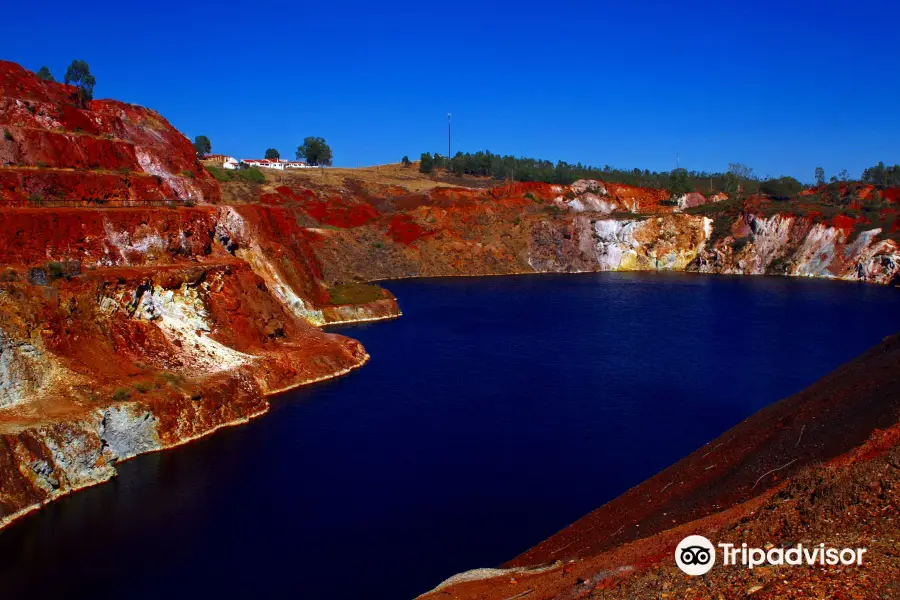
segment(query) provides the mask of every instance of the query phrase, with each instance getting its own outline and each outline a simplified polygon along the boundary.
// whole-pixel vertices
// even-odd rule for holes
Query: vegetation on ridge
[[[195,137],[193,144],[193,146],[198,157],[202,158],[210,153],[212,148],[211,143],[208,137],[204,135],[200,135]]]
[[[714,193],[720,191],[724,192],[740,188],[758,191],[759,181],[753,175],[752,170],[738,163],[730,165],[729,171],[724,173],[710,173],[678,169],[668,172],[659,172],[637,169],[629,170],[615,169],[607,165],[602,168],[586,165],[580,162],[573,164],[562,161],[555,162],[507,155],[503,156],[486,151],[472,153],[458,152],[451,160],[438,154],[425,153],[421,155],[420,172],[430,173],[435,169],[445,169],[458,176],[467,175],[528,182],[542,182],[568,185],[579,179],[595,179],[640,187],[668,189],[678,192],[687,189]]]
[[[253,167],[244,168],[229,170],[213,165],[204,165],[204,167],[218,182],[243,181],[252,183],[263,184],[266,182],[265,176],[260,169]]]
[[[83,105],[93,99],[93,90],[96,83],[96,79],[91,73],[88,64],[82,60],[73,60],[66,72],[64,79],[64,84],[76,86],[78,100]]]
[[[303,144],[297,148],[296,155],[297,160],[305,160],[311,166],[332,166],[332,150],[323,137],[315,137],[311,136],[305,138]]]
[[[697,171],[680,168],[667,172],[634,169],[630,170],[613,168],[607,165],[602,168],[577,163],[557,162],[508,155],[502,156],[485,150],[474,153],[459,153],[449,159],[439,154],[422,153],[419,165],[420,172],[428,175],[436,169],[444,169],[457,176],[465,175],[526,182],[541,182],[568,185],[579,179],[598,179],[608,182],[648,188],[666,189],[675,197],[694,191],[709,195],[720,193],[742,196],[756,194],[765,194],[777,199],[784,199],[798,195],[806,186],[794,177],[761,178],[749,167],[740,163],[730,163],[724,172]],[[900,186],[900,165],[888,166],[881,163],[862,172],[861,182],[879,187]],[[830,185],[851,183],[848,171],[842,170],[838,175],[830,177]],[[818,167],[813,175],[818,186],[826,186],[824,169]]]
[[[47,66],[43,66],[37,71],[37,76],[41,79],[45,81],[51,82],[55,82],[55,79]]]

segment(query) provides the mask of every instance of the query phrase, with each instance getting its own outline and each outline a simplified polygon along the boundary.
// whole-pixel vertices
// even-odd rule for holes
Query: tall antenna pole
[[[448,113],[447,117],[448,119],[448,151],[447,158],[450,159],[451,157],[451,113]]]

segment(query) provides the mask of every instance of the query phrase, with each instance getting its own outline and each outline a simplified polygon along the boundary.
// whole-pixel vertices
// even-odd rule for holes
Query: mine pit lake
[[[461,570],[499,565],[704,444],[761,407],[796,392],[900,329],[899,291],[870,285],[786,278],[612,273],[391,281],[384,285],[397,295],[404,315],[401,319],[334,329],[362,341],[372,356],[370,363],[348,376],[278,396],[269,415],[175,450],[143,456],[120,465],[118,479],[56,502],[0,532],[0,598],[17,597],[411,599]]]

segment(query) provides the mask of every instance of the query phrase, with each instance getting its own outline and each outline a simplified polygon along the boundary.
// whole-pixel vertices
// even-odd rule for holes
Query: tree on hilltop
[[[900,185],[900,165],[886,166],[884,162],[880,161],[877,165],[865,169],[862,174],[861,180],[866,183],[872,184],[877,186],[890,187]]]
[[[311,166],[331,166],[332,162],[332,150],[323,137],[315,137],[311,136],[305,138],[303,144],[297,148],[296,157],[299,160],[304,159]]]
[[[65,84],[75,86],[77,98],[82,106],[93,98],[93,91],[96,81],[95,77],[90,73],[90,69],[87,63],[82,60],[73,60],[66,72],[64,79]]]
[[[52,82],[56,82],[51,72],[47,66],[42,66],[37,73],[37,77],[45,81]]]
[[[801,183],[795,178],[788,176],[783,176],[779,178],[770,178],[761,183],[761,191],[766,194],[776,199],[783,200],[787,200],[799,194],[803,187]]]
[[[434,167],[434,159],[430,153],[421,153],[420,161],[419,172],[427,174],[432,172]]]
[[[741,163],[729,163],[727,171],[724,176],[724,191],[730,196],[734,195],[741,196],[745,190],[745,183],[749,180],[753,178],[753,169]]]
[[[734,175],[739,179],[744,180],[751,179],[753,176],[753,169],[748,167],[741,163],[729,163],[728,168],[728,172]]]
[[[677,168],[672,171],[670,175],[670,180],[668,188],[670,195],[670,200],[675,201],[685,195],[695,190],[693,190],[688,179],[688,170],[681,168]]]
[[[408,156],[404,155],[401,161],[404,167],[409,167],[411,163],[411,162]]]
[[[824,169],[821,167],[816,167],[815,172],[815,182],[817,187],[824,186],[826,181]]]
[[[207,155],[211,152],[211,143],[208,137],[204,135],[195,136],[195,140],[193,146],[198,157],[202,158]]]
[[[276,160],[280,159],[280,154],[278,150],[274,148],[270,148],[265,151],[264,159]]]

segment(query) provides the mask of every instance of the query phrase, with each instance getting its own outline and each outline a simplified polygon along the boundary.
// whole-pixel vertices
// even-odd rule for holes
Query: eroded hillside
[[[309,246],[320,263],[321,275],[328,284],[417,276],[430,276],[620,270],[677,270],[729,274],[768,274],[823,277],[891,284],[898,272],[897,209],[890,193],[884,193],[885,202],[874,209],[854,203],[841,208],[799,201],[779,202],[755,196],[741,201],[719,194],[707,197],[695,192],[673,201],[665,191],[587,180],[566,186],[537,183],[506,183],[493,186],[460,187],[416,174],[415,169],[391,165],[361,170],[335,169],[271,175],[267,185],[249,186],[243,183],[224,182],[221,189],[226,202],[263,204],[293,215],[307,227]]]
[[[0,523],[59,495],[112,477],[116,462],[139,453],[180,444],[228,424],[243,422],[267,410],[266,394],[346,372],[368,359],[364,349],[355,340],[321,331],[316,325],[335,321],[379,318],[399,314],[393,297],[378,288],[367,288],[364,302],[351,298],[336,302],[318,274],[303,230],[276,210],[264,205],[230,207],[222,204],[219,185],[197,161],[191,144],[159,115],[146,109],[113,101],[94,101],[83,107],[76,103],[72,87],[44,82],[13,63],[0,64],[0,362]]]

